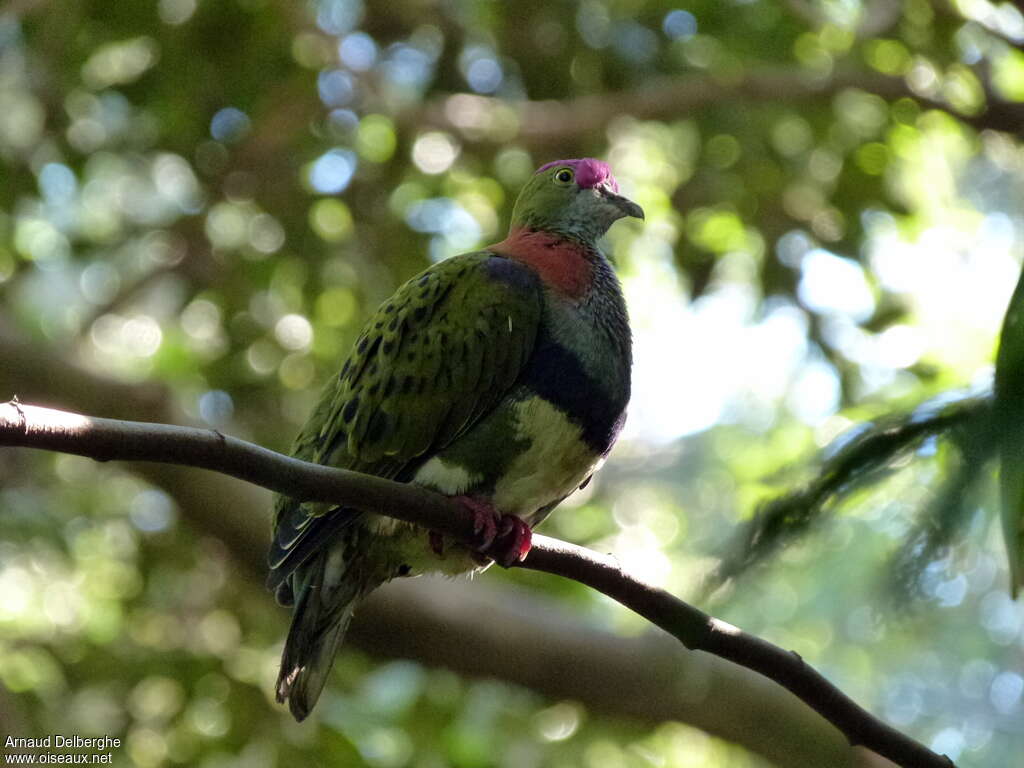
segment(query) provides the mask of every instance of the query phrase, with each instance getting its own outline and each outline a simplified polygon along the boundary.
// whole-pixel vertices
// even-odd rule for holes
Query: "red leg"
[[[502,524],[496,541],[489,554],[502,566],[509,567],[516,563],[524,560],[532,547],[532,531],[529,525],[519,517],[512,515],[505,515],[502,519]]]
[[[517,516],[500,514],[488,501],[465,496],[459,496],[454,499],[471,511],[474,517],[474,532],[478,537],[475,548],[480,553],[494,560],[504,567],[508,567],[524,559],[531,548],[532,532],[528,524]]]

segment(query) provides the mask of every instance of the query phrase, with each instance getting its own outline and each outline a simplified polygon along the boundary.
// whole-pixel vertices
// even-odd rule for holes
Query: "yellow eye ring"
[[[555,172],[553,177],[556,182],[561,185],[568,185],[572,183],[574,179],[573,171],[569,168],[562,168]]]

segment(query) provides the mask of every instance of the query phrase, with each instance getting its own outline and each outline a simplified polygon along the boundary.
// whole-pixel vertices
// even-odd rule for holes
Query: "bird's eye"
[[[554,178],[558,183],[565,185],[572,183],[574,177],[572,171],[567,168],[563,168],[555,173]]]

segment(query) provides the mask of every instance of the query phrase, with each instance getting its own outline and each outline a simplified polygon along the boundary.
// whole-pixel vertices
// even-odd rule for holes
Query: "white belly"
[[[520,516],[530,522],[530,518],[537,510],[572,493],[596,469],[601,460],[582,440],[582,430],[547,401],[537,397],[529,397],[516,405],[518,434],[532,438],[530,447],[513,461],[505,474],[496,485],[492,501],[497,509]]]
[[[496,484],[489,500],[499,512],[516,515],[531,523],[531,519],[538,510],[569,495],[600,465],[601,459],[582,441],[582,430],[547,401],[531,395],[513,406],[516,437],[529,437],[529,447],[513,460]],[[440,457],[434,457],[421,467],[414,478],[414,482],[432,487],[448,495],[460,495],[483,479]]]

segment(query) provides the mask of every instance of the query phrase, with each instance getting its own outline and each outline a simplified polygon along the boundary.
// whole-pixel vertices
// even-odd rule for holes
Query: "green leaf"
[[[1024,313],[1024,274],[1015,289],[1004,320],[996,362],[995,385],[994,422],[999,432],[1000,462],[1001,510],[1004,537],[1008,552],[1011,580],[1011,592],[1015,597],[1022,583],[1022,559],[1024,555],[1024,323],[1021,318]]]

